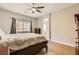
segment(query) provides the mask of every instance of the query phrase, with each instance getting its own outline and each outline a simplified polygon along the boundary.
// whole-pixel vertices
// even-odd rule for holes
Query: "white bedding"
[[[7,34],[6,37],[7,39],[3,41],[7,42],[3,45],[6,46],[8,46],[10,49],[15,50],[19,50],[32,45],[45,41],[47,41],[47,40],[43,35],[32,33],[23,33],[19,34]]]

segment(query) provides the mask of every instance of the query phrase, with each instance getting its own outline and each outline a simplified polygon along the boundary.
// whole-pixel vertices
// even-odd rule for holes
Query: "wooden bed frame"
[[[48,46],[47,45],[48,41],[44,41],[44,42],[39,43],[28,47],[17,51],[10,50],[10,55],[34,55],[39,52],[44,48],[46,48],[46,53],[48,50]]]

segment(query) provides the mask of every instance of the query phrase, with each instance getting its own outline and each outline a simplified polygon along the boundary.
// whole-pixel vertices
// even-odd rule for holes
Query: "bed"
[[[5,43],[3,44],[2,42],[3,45],[9,47],[10,51],[10,55],[33,55],[37,53],[43,49],[44,48],[46,48],[46,53],[48,49],[47,45],[48,41],[47,40],[43,35],[32,33],[21,33],[19,34],[6,34],[6,37],[4,39]],[[7,38],[7,39],[6,40],[6,38]]]

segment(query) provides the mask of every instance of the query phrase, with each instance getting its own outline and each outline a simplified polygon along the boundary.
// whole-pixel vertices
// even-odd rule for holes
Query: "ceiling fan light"
[[[32,11],[36,11],[36,9],[34,8],[32,8]]]

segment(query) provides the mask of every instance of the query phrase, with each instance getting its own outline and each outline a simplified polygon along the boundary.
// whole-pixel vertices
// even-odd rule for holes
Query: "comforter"
[[[7,39],[8,40],[4,40],[4,44],[3,42],[4,46],[8,46],[11,50],[19,50],[27,47],[32,45],[37,44],[48,40],[42,35],[33,33],[22,33],[20,34],[8,34],[6,35]]]

